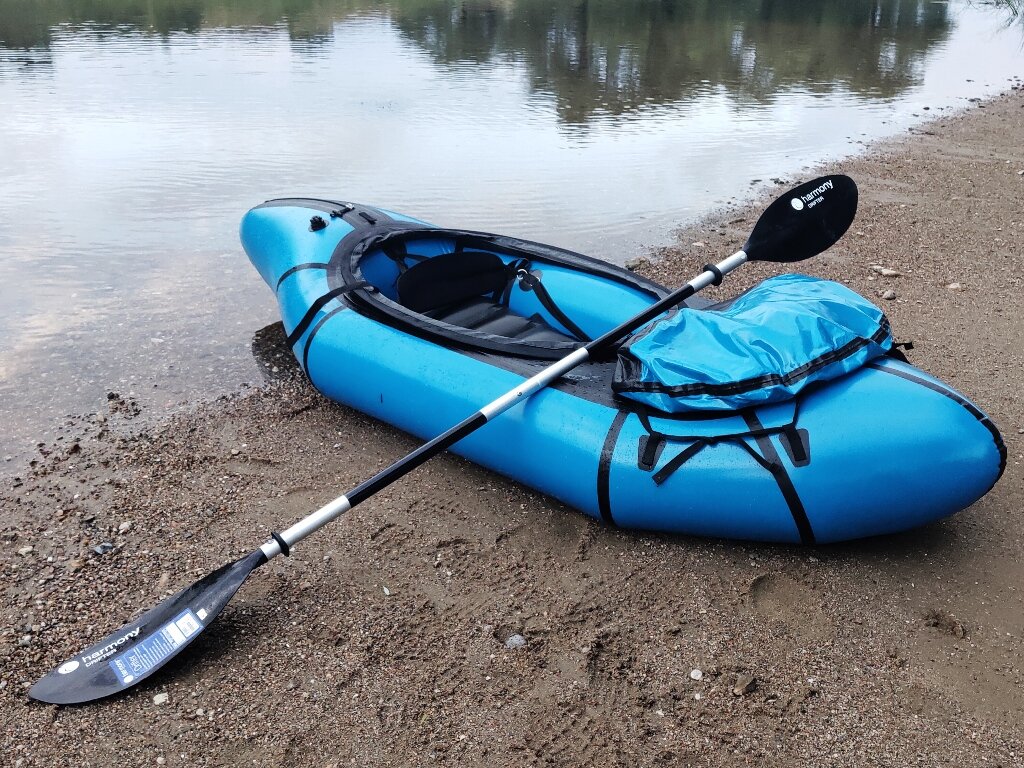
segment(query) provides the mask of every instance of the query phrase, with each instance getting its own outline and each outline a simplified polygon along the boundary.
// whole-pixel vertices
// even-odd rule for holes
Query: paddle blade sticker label
[[[109,664],[123,685],[127,685],[154,668],[183,645],[202,628],[201,622],[191,610],[187,609],[162,627],[151,636],[141,641],[130,649],[110,660]]]

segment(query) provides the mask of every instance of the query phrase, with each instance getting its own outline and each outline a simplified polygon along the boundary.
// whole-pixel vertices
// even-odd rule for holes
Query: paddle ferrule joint
[[[721,284],[723,277],[743,264],[749,259],[744,251],[740,250],[717,264],[710,264],[703,267],[704,271],[688,284],[697,292],[710,285],[717,285]]]
[[[347,496],[343,495],[335,499],[280,533],[274,533],[272,538],[259,547],[269,561],[280,554],[289,555],[292,547],[297,543],[351,509],[351,504]]]
[[[586,347],[580,347],[561,360],[553,364],[486,406],[479,411],[488,421],[517,404],[524,401],[537,392],[564,374],[588,359],[590,354]]]

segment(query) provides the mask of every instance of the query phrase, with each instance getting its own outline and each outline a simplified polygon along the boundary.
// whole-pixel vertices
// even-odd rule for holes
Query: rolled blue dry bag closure
[[[667,413],[715,410],[734,410],[788,400],[811,384],[840,377],[887,353],[893,345],[889,324],[882,310],[850,289],[835,282],[797,274],[772,277],[731,300],[701,310],[681,309],[649,324],[620,349],[612,387],[619,396]]]

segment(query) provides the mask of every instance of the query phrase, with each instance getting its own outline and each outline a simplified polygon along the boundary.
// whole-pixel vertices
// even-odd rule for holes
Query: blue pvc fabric
[[[711,410],[734,410],[788,400],[811,384],[843,376],[891,350],[893,342],[887,320],[882,310],[850,289],[835,282],[797,274],[772,277],[730,301],[699,311],[683,309],[653,322],[620,349],[613,388],[618,395],[663,412],[674,413]]]

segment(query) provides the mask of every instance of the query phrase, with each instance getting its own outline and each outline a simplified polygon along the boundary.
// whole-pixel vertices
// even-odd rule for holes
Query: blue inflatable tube
[[[453,446],[456,453],[556,498],[605,523],[626,527],[706,536],[782,542],[826,543],[896,532],[931,522],[971,505],[994,485],[1005,467],[1006,449],[992,421],[962,394],[905,362],[887,356],[840,378],[805,389],[794,400],[740,411],[693,415],[665,414],[613,396],[614,360],[589,362]],[[277,296],[289,344],[313,384],[326,396],[425,439],[432,438],[584,342],[621,323],[668,293],[667,289],[625,270],[562,249],[498,235],[438,228],[385,210],[335,201],[285,198],[255,207],[241,221],[241,242],[255,267]]]

